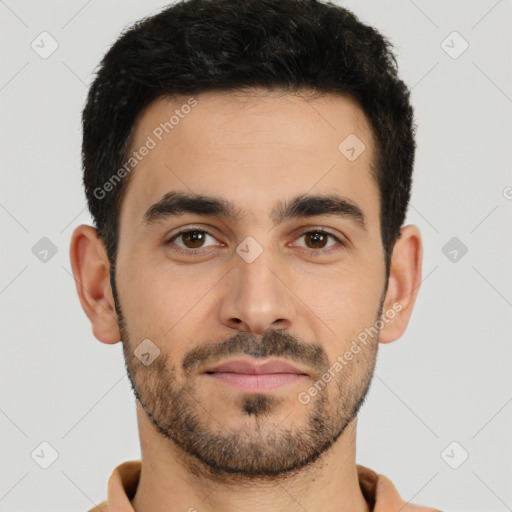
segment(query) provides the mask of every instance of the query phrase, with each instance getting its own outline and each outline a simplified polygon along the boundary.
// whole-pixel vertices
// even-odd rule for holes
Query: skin
[[[361,109],[350,98],[337,95],[278,94],[255,90],[243,93],[207,93],[196,96],[198,104],[138,165],[131,177],[121,207],[119,245],[115,279],[120,309],[116,311],[105,249],[94,228],[81,224],[73,233],[70,254],[79,297],[97,340],[110,345],[122,340],[128,371],[136,397],[142,460],[141,479],[132,505],[137,512],[184,510],[217,511],[369,511],[358,484],[355,457],[357,411],[366,396],[373,372],[379,343],[388,343],[400,338],[407,326],[421,282],[422,244],[417,226],[404,226],[393,250],[390,277],[386,284],[379,214],[379,190],[369,170],[375,151],[370,128]],[[298,367],[308,375],[276,390],[250,393],[217,381],[203,372],[214,363],[241,357],[250,359],[251,350],[258,353],[258,363],[275,356]],[[144,227],[142,219],[148,208],[172,190],[223,197],[244,212],[237,221],[188,213]],[[276,203],[301,194],[338,194],[359,205],[367,219],[366,231],[351,219],[325,215],[274,223],[269,214]],[[396,304],[401,307],[341,370],[306,405],[298,399],[346,352],[355,338]],[[132,148],[139,148],[155,128],[188,101],[188,97],[155,100],[139,117]],[[356,134],[367,148],[355,161],[349,161],[337,147],[350,134]],[[159,348],[161,354],[147,367],[134,356],[134,349],[146,338]],[[256,239],[263,252],[249,264],[235,250],[248,235]],[[188,228],[211,230],[201,245],[182,236],[165,245],[174,234]],[[306,234],[320,226],[334,233],[346,246],[331,238],[320,244]],[[185,373],[182,364],[186,357],[195,363]],[[190,251],[184,255],[172,251],[172,247]],[[219,347],[226,349],[217,357]]]

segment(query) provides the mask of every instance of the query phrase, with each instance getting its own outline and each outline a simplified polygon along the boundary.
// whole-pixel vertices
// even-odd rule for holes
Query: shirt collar
[[[418,512],[440,512],[433,509],[409,504],[402,499],[395,487],[389,479],[362,465],[357,465],[358,478],[362,493],[372,512],[387,512],[391,510],[398,510],[408,505],[407,510],[414,510]],[[135,495],[140,476],[142,465],[141,460],[131,460],[123,463],[116,467],[108,481],[107,501],[88,512],[134,512],[131,501]]]

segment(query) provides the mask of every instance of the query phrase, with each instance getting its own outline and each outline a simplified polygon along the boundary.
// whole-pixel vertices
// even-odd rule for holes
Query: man
[[[389,479],[355,463],[356,416],[370,388],[379,343],[396,341],[406,329],[421,282],[422,244],[417,226],[403,226],[409,199],[415,148],[413,118],[407,87],[397,78],[394,58],[386,39],[341,7],[312,0],[189,0],[170,7],[128,29],[106,54],[89,93],[83,116],[83,151],[84,185],[95,228],[84,225],[75,228],[70,252],[79,298],[97,339],[108,345],[122,341],[126,366],[136,399],[142,459],[118,465],[108,483],[108,500],[92,510],[115,512],[230,511],[385,512],[430,509],[405,502]]]

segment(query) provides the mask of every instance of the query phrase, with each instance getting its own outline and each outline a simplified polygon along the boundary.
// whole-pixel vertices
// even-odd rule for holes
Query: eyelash
[[[170,247],[171,243],[182,235],[192,232],[197,232],[204,233],[214,238],[216,237],[209,231],[203,228],[190,228],[176,233],[170,238],[164,242],[164,245],[169,246],[172,251],[180,254],[189,255],[202,254],[202,248],[194,249],[187,249]],[[308,234],[314,233],[326,235],[334,239],[338,244],[344,248],[347,245],[331,232],[321,228],[314,228],[316,229],[311,229],[302,233],[298,238],[300,238]],[[335,246],[333,246],[327,249],[309,249],[309,251],[317,253],[329,254],[334,251],[341,249]]]

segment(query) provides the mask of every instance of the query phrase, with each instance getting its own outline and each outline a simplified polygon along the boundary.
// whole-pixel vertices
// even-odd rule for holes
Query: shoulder
[[[367,501],[373,508],[373,512],[441,512],[439,509],[413,504],[406,501],[401,497],[391,480],[384,475],[378,473],[364,466],[357,465],[358,475],[361,489],[364,496]]]
[[[108,512],[107,503],[108,502],[104,501],[88,511],[89,512]]]

